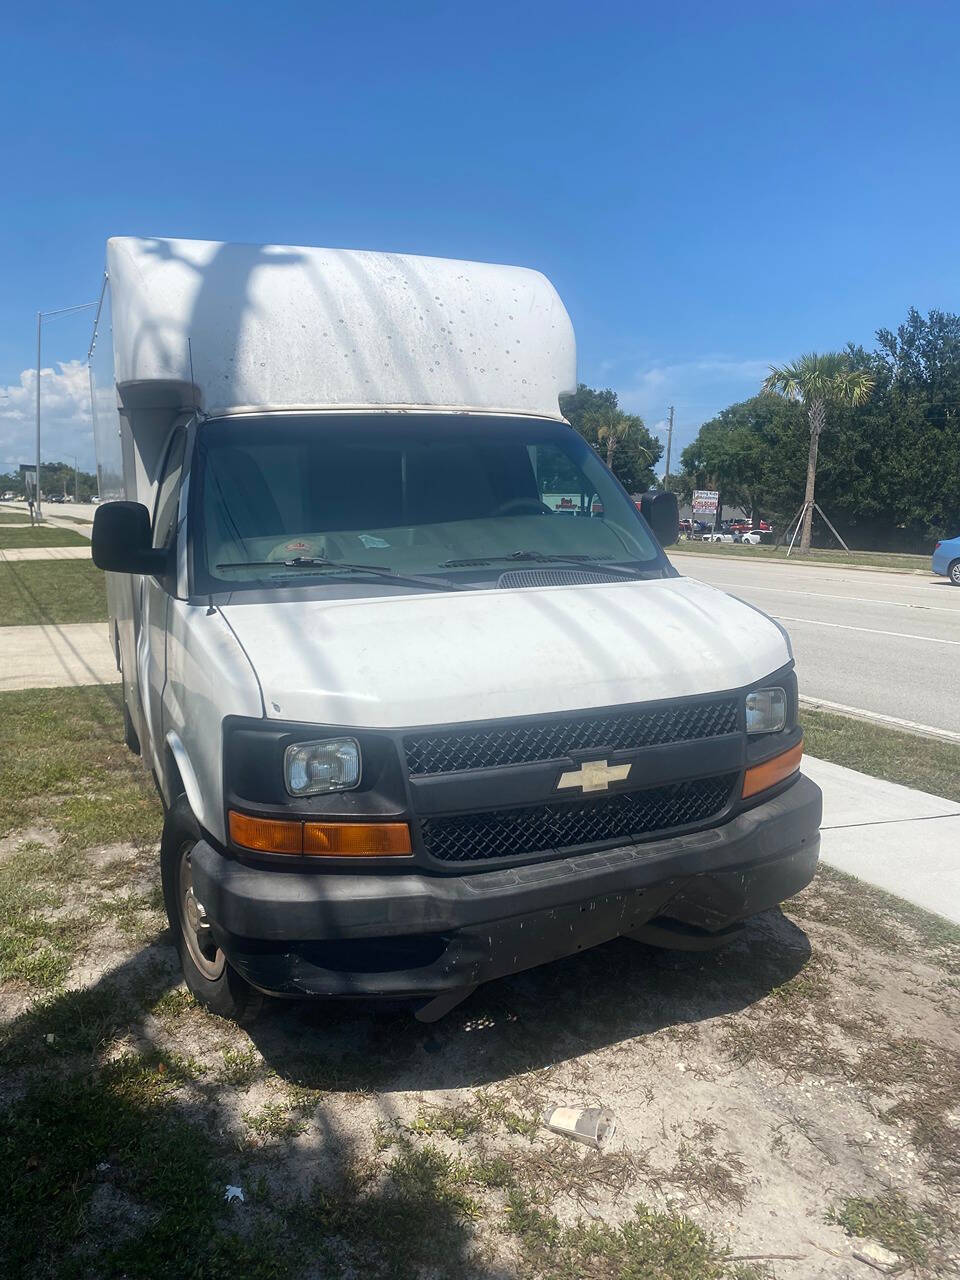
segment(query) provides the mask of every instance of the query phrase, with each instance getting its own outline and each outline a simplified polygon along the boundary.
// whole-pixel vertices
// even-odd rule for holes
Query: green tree
[[[740,506],[756,520],[766,516],[780,523],[796,510],[801,497],[799,478],[806,450],[802,414],[798,405],[767,395],[760,395],[728,407],[701,427],[697,437],[681,454],[681,468],[689,488],[717,488],[725,504]]]
[[[657,481],[653,469],[663,452],[663,446],[647,429],[640,415],[626,414],[619,406],[617,393],[610,388],[599,390],[580,384],[575,394],[560,397],[560,410],[569,423],[601,454],[606,453],[607,463],[628,492],[637,493],[653,487]]]
[[[825,426],[828,405],[861,405],[868,399],[874,387],[875,379],[868,369],[856,366],[847,353],[807,353],[791,364],[782,367],[770,366],[770,372],[763,385],[763,392],[777,394],[801,404],[807,413],[810,432],[800,552],[808,552],[810,547],[819,440]]]

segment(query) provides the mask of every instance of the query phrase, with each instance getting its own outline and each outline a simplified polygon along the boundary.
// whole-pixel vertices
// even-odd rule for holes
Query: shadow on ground
[[[739,940],[724,951],[702,954],[659,951],[622,938],[564,960],[487,984],[435,1025],[416,1023],[409,1010],[388,1011],[363,1002],[265,1002],[264,1011],[248,1031],[266,1062],[288,1082],[311,1088],[383,1091],[448,1089],[486,1085],[670,1027],[695,1023],[745,1009],[799,973],[811,954],[806,934],[776,909],[754,919]]]

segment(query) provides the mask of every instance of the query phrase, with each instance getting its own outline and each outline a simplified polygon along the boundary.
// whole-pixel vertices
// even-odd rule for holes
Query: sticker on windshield
[[[325,553],[325,540],[321,537],[295,537],[276,544],[267,555],[266,559],[272,561],[280,561],[298,558],[324,557]]]

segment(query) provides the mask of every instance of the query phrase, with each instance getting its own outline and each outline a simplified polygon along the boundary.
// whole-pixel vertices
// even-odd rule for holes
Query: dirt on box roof
[[[656,951],[625,940],[483,987],[439,1024],[423,1027],[405,1012],[354,1004],[267,1003],[258,1021],[243,1029],[203,1013],[182,986],[151,880],[152,852],[113,846],[86,852],[66,891],[73,914],[84,920],[63,985],[42,996],[21,979],[3,984],[4,1121],[12,1169],[43,1206],[45,1171],[69,1162],[71,1113],[106,1098],[68,1170],[81,1235],[61,1240],[50,1226],[35,1246],[25,1241],[22,1274],[57,1274],[69,1263],[81,1274],[168,1274],[149,1252],[173,1205],[160,1198],[153,1151],[178,1124],[208,1162],[192,1176],[207,1189],[202,1249],[226,1239],[250,1275],[701,1277],[847,1278],[906,1268],[921,1276],[957,1274],[960,1256],[957,1208],[960,1177],[960,939],[947,925],[828,871],[782,911],[759,916],[728,950],[700,955]],[[599,1153],[546,1131],[541,1116],[555,1104],[610,1107],[618,1118],[614,1139]],[[26,1209],[4,1225],[21,1233],[36,1229]],[[164,1129],[140,1147],[135,1139],[161,1115]],[[223,1203],[226,1185],[241,1187],[245,1200]],[[53,929],[66,901],[45,906]],[[43,1115],[45,1140],[29,1125]]]

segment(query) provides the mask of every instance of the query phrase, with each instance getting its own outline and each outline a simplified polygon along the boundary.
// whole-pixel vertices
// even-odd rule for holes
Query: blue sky
[[[677,449],[718,409],[755,391],[769,362],[872,338],[876,327],[897,325],[910,305],[960,310],[957,220],[960,213],[960,7],[954,3],[671,3],[338,3],[25,5],[4,33],[0,146],[6,182],[0,209],[0,469],[31,456],[35,311],[83,302],[98,291],[105,238],[116,233],[376,248],[520,263],[538,267],[554,280],[574,319],[582,381],[616,388],[624,404],[655,426],[677,405]],[[83,404],[87,324],[65,319],[45,333],[44,411],[50,455],[92,457]]]

